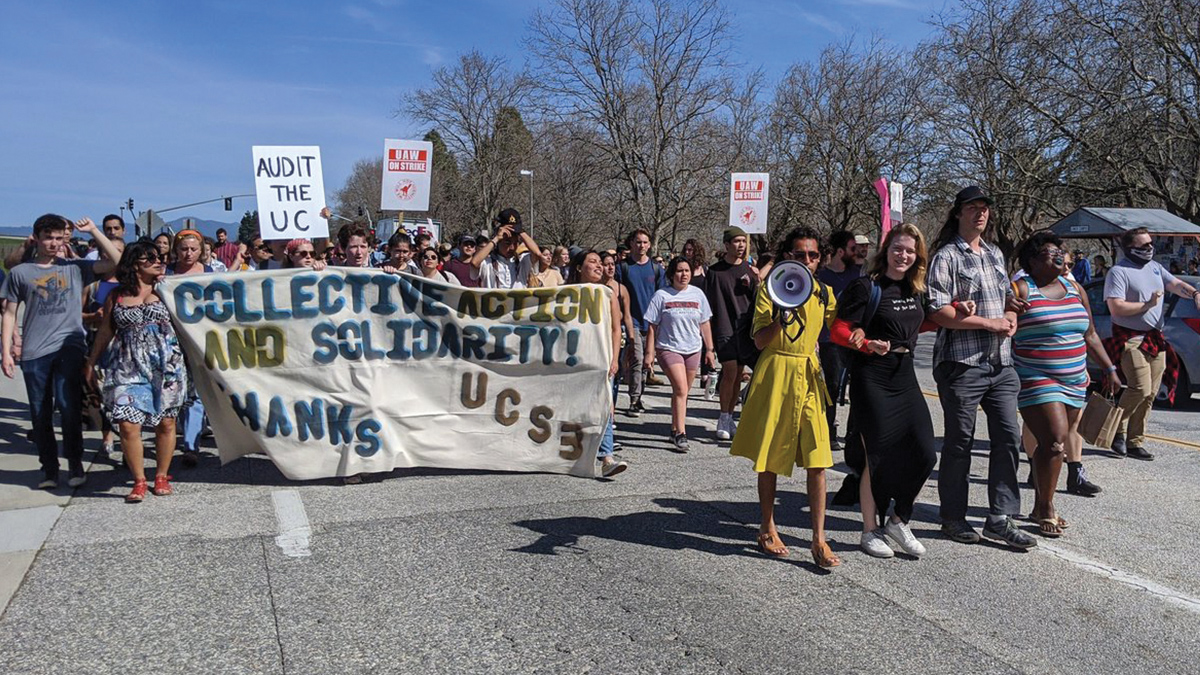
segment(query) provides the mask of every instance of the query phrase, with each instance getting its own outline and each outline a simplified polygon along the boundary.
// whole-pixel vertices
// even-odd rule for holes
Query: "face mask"
[[[1125,248],[1124,253],[1130,260],[1139,266],[1149,263],[1153,258],[1155,250],[1152,244],[1147,246],[1134,248]]]

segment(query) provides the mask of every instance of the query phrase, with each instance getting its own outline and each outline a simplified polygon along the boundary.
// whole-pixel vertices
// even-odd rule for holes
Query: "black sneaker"
[[[1127,449],[1127,453],[1129,457],[1146,461],[1152,461],[1155,456],[1140,446],[1129,446]]]
[[[680,453],[687,453],[689,449],[688,440],[685,433],[673,433],[671,439],[676,451]]]
[[[631,402],[627,412],[628,416],[638,418],[645,410],[645,409],[640,399]]]
[[[967,544],[974,544],[980,542],[980,535],[965,521],[954,521],[944,522],[941,526],[941,531],[943,535],[955,542]]]
[[[1077,474],[1069,474],[1067,482],[1067,490],[1069,494],[1081,496],[1092,497],[1102,492],[1102,488],[1088,480],[1085,468],[1081,466]]]
[[[1125,435],[1122,433],[1117,433],[1114,437],[1110,447],[1118,456],[1124,457],[1127,453]]]
[[[1015,549],[1026,550],[1037,546],[1037,541],[1033,536],[1019,529],[1011,517],[1006,517],[1002,524],[994,525],[989,522],[983,527],[983,537],[1002,542]]]

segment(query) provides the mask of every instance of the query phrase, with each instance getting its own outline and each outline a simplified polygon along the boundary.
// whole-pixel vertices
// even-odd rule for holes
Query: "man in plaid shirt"
[[[982,534],[1019,550],[1036,546],[1036,539],[1018,528],[1011,517],[1020,513],[1020,498],[1017,474],[1020,433],[1017,417],[1017,398],[1021,385],[1012,363],[1010,339],[1016,329],[1016,314],[1010,308],[1015,301],[1002,253],[992,242],[988,224],[992,199],[981,187],[971,186],[960,191],[938,237],[928,276],[929,318],[939,325],[933,356],[934,375],[943,409],[945,430],[938,479],[943,534],[960,543],[977,543],[981,537],[966,521],[970,466],[977,412],[981,406],[987,416],[990,444],[988,479],[989,513]],[[975,314],[960,318],[956,317],[958,303],[974,302]]]

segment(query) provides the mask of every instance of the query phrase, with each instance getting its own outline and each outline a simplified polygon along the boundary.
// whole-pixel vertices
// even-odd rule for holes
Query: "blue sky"
[[[74,218],[114,212],[131,196],[137,209],[162,208],[225,195],[252,193],[251,145],[321,145],[327,194],[342,185],[355,160],[381,153],[384,137],[417,138],[427,130],[394,114],[405,94],[428,84],[431,70],[473,47],[521,64],[526,21],[540,3],[532,0],[489,0],[422,2],[403,0],[354,0],[346,2],[197,0],[193,2],[73,2],[0,0],[0,123],[4,139],[0,169],[0,226],[29,226],[37,216],[50,210]],[[741,62],[764,68],[772,86],[792,62],[815,59],[824,45],[856,35],[879,34],[900,45],[912,45],[931,32],[927,22],[948,0],[750,0],[728,4],[735,32],[734,49]],[[255,205],[252,197],[235,201],[235,214],[226,213],[220,203],[169,214],[230,221]]]

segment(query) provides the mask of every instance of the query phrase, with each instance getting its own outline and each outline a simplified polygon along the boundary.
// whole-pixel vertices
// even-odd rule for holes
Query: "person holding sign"
[[[525,288],[532,269],[531,252],[537,252],[541,249],[523,227],[520,213],[511,207],[500,212],[496,219],[496,229],[492,237],[480,245],[471,261],[472,270],[471,278],[480,281],[480,287],[502,289]],[[518,241],[524,242],[527,253],[517,255]]]
[[[152,491],[158,497],[173,494],[168,473],[175,445],[175,419],[187,403],[190,379],[182,352],[165,305],[153,287],[164,271],[163,261],[152,243],[142,240],[130,245],[122,256],[116,272],[118,285],[106,301],[105,321],[101,324],[90,356],[83,370],[85,380],[96,386],[95,366],[107,350],[108,362],[103,388],[105,408],[110,419],[119,426],[126,463],[134,477],[134,487],[126,498],[127,503],[143,502],[147,491],[142,438],[142,426],[155,428],[156,450],[156,475]]]
[[[836,313],[836,300],[819,281],[814,281],[816,287],[810,298],[799,309],[800,320],[786,324],[768,294],[768,284],[760,284],[755,301],[752,329],[755,345],[762,350],[756,365],[737,433],[734,437],[730,453],[751,460],[758,475],[758,493],[762,515],[758,538],[758,547],[769,556],[786,557],[790,553],[778,534],[773,516],[778,475],[790,476],[794,466],[803,466],[807,473],[807,495],[811,512],[812,556],[819,566],[829,568],[842,564],[825,541],[826,468],[832,466],[832,453],[828,440],[829,431],[824,412],[828,397],[820,371],[816,350],[821,327],[832,324]],[[776,260],[793,260],[804,263],[814,275],[821,258],[819,234],[809,228],[796,228],[780,242]]]
[[[581,283],[594,284],[603,284],[604,270],[600,255],[594,251],[586,251],[578,254],[568,270],[568,283],[575,284]],[[602,475],[607,478],[623,472],[627,467],[627,462],[616,460],[613,456],[615,446],[611,419],[604,422],[604,430],[597,458],[601,461]],[[615,377],[619,367],[619,348],[621,339],[620,328],[620,310],[615,293],[610,298],[610,309],[612,316],[612,356],[610,361],[608,375],[610,380]]]
[[[165,267],[166,275],[186,275],[212,273],[213,269],[199,261],[202,248],[202,238],[198,231],[188,229],[180,231],[174,238],[174,246],[175,262]],[[193,395],[194,400],[182,412],[179,417],[183,428],[182,434],[183,446],[183,465],[188,468],[196,466],[199,460],[199,449],[200,437],[205,425],[205,409],[199,397]]]
[[[687,452],[686,421],[687,395],[702,359],[713,369],[715,364],[710,323],[712,312],[707,299],[700,288],[690,285],[692,274],[691,264],[684,257],[676,257],[669,264],[666,273],[672,285],[668,288],[658,290],[651,299],[645,313],[648,330],[644,362],[649,369],[657,357],[672,386],[672,426],[671,441],[678,452]]]

